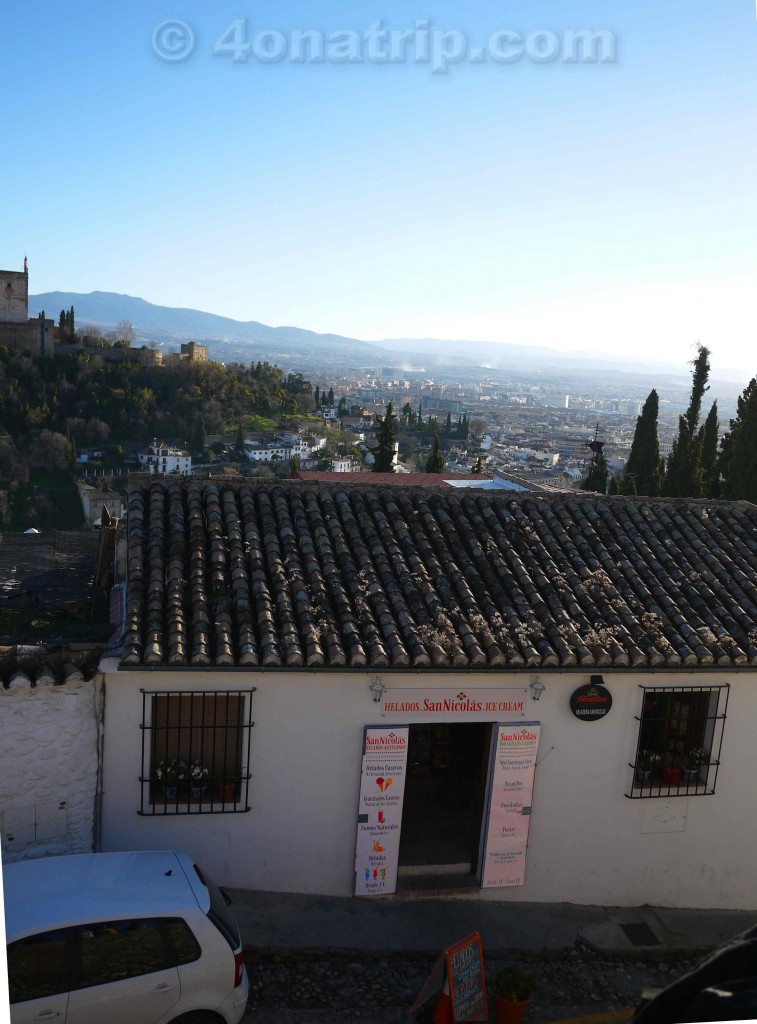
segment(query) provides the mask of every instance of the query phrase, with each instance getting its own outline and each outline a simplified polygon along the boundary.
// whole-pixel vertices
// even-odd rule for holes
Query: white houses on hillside
[[[192,460],[189,452],[172,446],[163,441],[153,440],[152,444],[141,450],[138,454],[140,465],[144,471],[153,474],[161,474],[166,475],[174,473],[185,475],[191,474],[192,466]]]

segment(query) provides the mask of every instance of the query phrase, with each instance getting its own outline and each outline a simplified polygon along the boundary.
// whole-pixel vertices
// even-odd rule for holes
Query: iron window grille
[[[635,717],[640,724],[634,761],[629,764],[632,770],[632,782],[628,798],[682,797],[714,794],[720,761],[730,684],[713,686],[670,687],[641,688],[643,693],[641,714]]]
[[[250,755],[252,722],[252,688],[243,690],[205,691],[142,691],[142,757],[140,815],[150,815],[249,812]]]

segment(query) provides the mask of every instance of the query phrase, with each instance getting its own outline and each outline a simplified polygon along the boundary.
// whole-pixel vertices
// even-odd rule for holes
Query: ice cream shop
[[[475,899],[746,908],[757,891],[757,823],[750,813],[755,775],[752,738],[757,727],[757,509],[743,504],[565,496],[439,493],[421,489],[166,481],[131,486],[122,646],[103,662],[103,766],[97,843],[101,849],[179,847],[192,853],[229,887],[383,899],[402,893],[441,891]]]

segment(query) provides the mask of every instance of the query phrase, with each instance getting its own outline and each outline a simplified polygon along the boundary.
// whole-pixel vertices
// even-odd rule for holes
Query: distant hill
[[[379,342],[370,342],[334,334],[322,334],[291,326],[273,327],[254,321],[241,321],[193,309],[160,306],[136,297],[109,292],[76,293],[55,291],[29,296],[29,314],[35,316],[42,310],[57,321],[60,311],[74,306],[77,324],[94,324],[107,331],[121,321],[130,321],[140,342],[155,341],[161,345],[175,348],[179,343],[194,340],[211,344],[211,358],[217,360],[247,362],[253,359],[274,361],[284,366],[296,362],[300,368],[317,365],[343,365],[395,366],[407,369],[469,367],[579,373],[594,370],[608,377],[634,375],[659,380],[661,374],[668,373],[677,378],[688,378],[688,368],[664,362],[640,364],[634,357],[592,352],[561,352],[548,347],[466,340],[420,339],[386,339]],[[732,381],[741,380],[741,375],[736,372],[719,376]]]
[[[28,297],[31,317],[44,309],[47,315],[57,319],[61,310],[74,306],[77,323],[93,323],[107,331],[121,321],[130,321],[139,337],[178,341],[193,340],[257,344],[283,352],[319,349],[330,352],[347,349],[353,354],[380,361],[385,355],[379,347],[373,344],[332,334],[320,334],[294,327],[271,327],[254,321],[244,322],[192,309],[159,306],[136,297],[107,292],[96,291],[91,293],[48,292]]]

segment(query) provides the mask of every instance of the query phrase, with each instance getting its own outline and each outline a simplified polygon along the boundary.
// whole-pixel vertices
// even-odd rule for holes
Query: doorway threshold
[[[470,864],[450,864],[448,865],[417,865],[400,867],[398,872],[396,894],[408,896],[420,895],[429,896],[438,896],[453,895],[477,889],[481,886],[478,879],[472,872]]]

